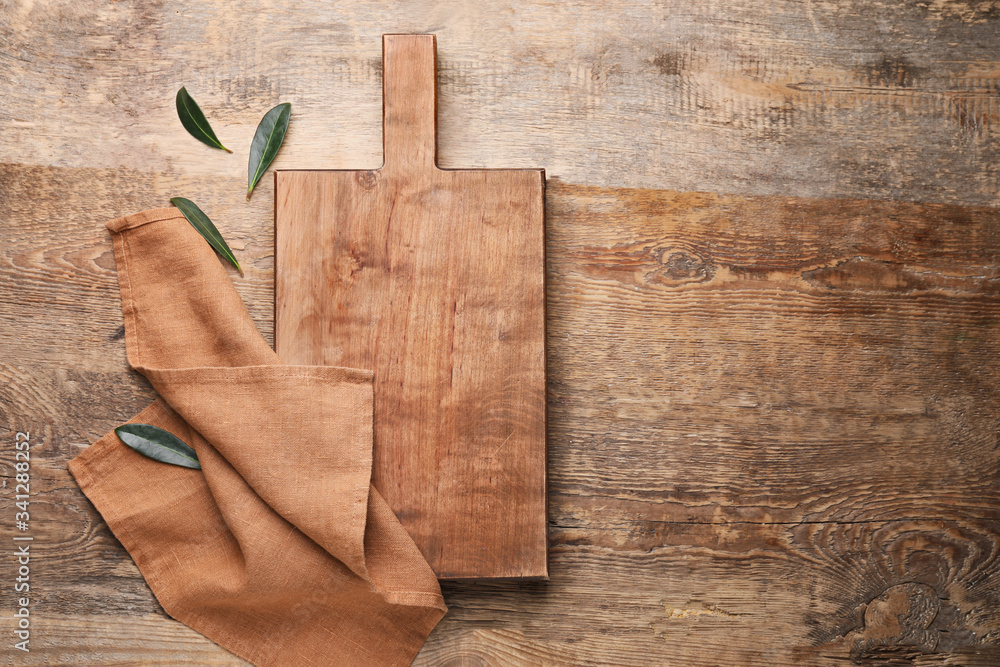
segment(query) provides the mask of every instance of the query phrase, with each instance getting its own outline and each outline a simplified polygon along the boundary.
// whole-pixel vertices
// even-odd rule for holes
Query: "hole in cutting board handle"
[[[384,168],[394,169],[421,170],[436,169],[436,35],[386,34],[383,38],[383,132]]]

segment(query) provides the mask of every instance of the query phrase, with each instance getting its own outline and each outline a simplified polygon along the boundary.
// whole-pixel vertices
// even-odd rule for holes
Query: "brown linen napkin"
[[[215,253],[175,207],[145,211],[111,221],[124,315],[127,358],[132,366],[147,377],[162,397],[129,421],[163,427],[196,449],[203,470],[186,469],[151,460],[123,445],[112,431],[68,463],[71,473],[134,560],[166,613],[255,665],[408,665],[446,610],[435,575],[370,480],[372,463],[372,372],[351,368],[284,365],[261,337]]]

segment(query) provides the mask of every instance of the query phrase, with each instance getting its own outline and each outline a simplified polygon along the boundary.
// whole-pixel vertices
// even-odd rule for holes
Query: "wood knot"
[[[659,252],[658,259],[659,267],[646,276],[647,278],[663,284],[676,286],[691,283],[709,282],[715,274],[715,267],[697,255],[687,250],[674,248],[667,248]]]
[[[939,632],[931,626],[941,609],[941,602],[936,590],[925,584],[909,582],[890,587],[868,604],[864,612],[864,623],[853,651],[855,655],[869,655],[889,648],[910,647],[923,652],[931,652],[936,649],[939,639]]]
[[[923,68],[917,67],[907,59],[901,56],[882,55],[882,57],[869,63],[861,69],[861,73],[867,80],[869,86],[893,88],[903,88],[912,87],[927,71]]]
[[[377,184],[379,179],[377,171],[358,171],[355,178],[358,184],[363,188],[367,190],[374,188]]]
[[[665,76],[681,76],[690,66],[690,55],[682,51],[669,51],[658,54],[652,61],[654,66]]]
[[[356,275],[365,268],[365,259],[357,249],[352,246],[345,251],[332,255],[327,266],[326,281],[329,289],[334,290],[343,285],[352,285],[356,279]]]

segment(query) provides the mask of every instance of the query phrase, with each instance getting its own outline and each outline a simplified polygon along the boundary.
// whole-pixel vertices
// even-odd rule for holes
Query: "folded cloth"
[[[110,221],[124,314],[126,351],[130,365],[148,378],[161,397],[129,421],[162,427],[195,448],[202,470],[183,468],[151,460],[123,445],[112,431],[68,463],[72,475],[134,560],[165,612],[231,651],[259,666],[356,665],[408,665],[446,610],[435,574],[371,482],[373,400],[371,371],[350,368],[284,365],[261,337],[215,253],[175,207],[145,211]]]

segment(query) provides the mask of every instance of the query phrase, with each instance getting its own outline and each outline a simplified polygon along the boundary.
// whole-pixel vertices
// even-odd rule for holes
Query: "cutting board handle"
[[[386,34],[383,38],[383,130],[384,168],[415,170],[436,169],[436,36],[429,35]]]

